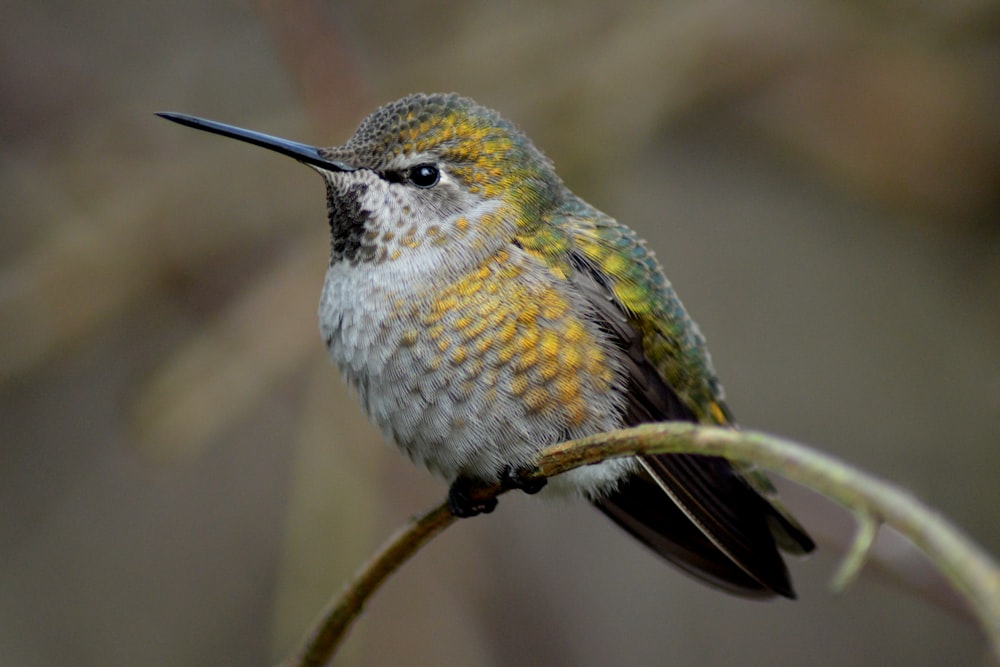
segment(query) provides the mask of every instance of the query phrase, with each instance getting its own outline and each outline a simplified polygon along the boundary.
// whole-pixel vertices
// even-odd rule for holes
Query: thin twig
[[[1000,653],[1000,568],[985,551],[939,513],[926,506],[909,493],[886,481],[852,467],[832,457],[787,440],[762,433],[683,423],[657,423],[598,435],[553,446],[543,451],[538,462],[539,474],[547,477],[577,466],[609,458],[644,453],[696,453],[720,456],[736,461],[746,462],[777,473],[822,494],[860,516],[875,516],[907,538],[927,556],[969,603],[998,657]]]
[[[830,585],[833,592],[838,593],[844,592],[853,582],[859,574],[868,558],[881,524],[876,518],[867,513],[855,511],[855,516],[858,523],[855,537],[839,568],[833,577]]]
[[[948,579],[969,604],[990,641],[996,655],[1000,658],[1000,570],[992,558],[953,524],[902,489],[832,458],[790,441],[760,433],[674,422],[651,424],[554,445],[541,452],[533,477],[547,478],[579,466],[615,457],[659,453],[695,453],[718,456],[755,465],[789,478],[837,502],[859,517],[859,532],[833,583],[845,585],[861,569],[880,522],[891,526],[914,543]],[[363,567],[335,602],[324,612],[300,653],[284,663],[284,667],[320,667],[328,662],[348,628],[376,588],[424,544],[454,521],[444,504],[425,514],[391,539],[370,562]]]
[[[456,520],[445,503],[411,520],[409,524],[391,537],[374,556],[358,571],[339,596],[322,613],[305,639],[299,652],[282,663],[282,667],[322,667],[327,664],[334,654],[352,622],[359,616],[368,598],[380,587],[382,583],[425,544]]]

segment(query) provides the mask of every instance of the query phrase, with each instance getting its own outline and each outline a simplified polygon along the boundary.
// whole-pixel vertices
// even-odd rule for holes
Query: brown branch
[[[299,652],[282,663],[282,667],[323,667],[332,658],[350,625],[360,614],[366,602],[382,583],[425,544],[456,520],[445,503],[415,518],[405,527],[392,536],[373,557],[355,575],[348,583],[338,598],[325,609],[305,639]]]
[[[645,425],[554,445],[540,452],[534,477],[547,478],[583,465],[614,457],[659,453],[696,453],[714,455],[752,464],[777,473],[834,500],[853,513],[860,522],[858,536],[835,577],[835,586],[843,587],[860,571],[879,524],[890,525],[925,553],[969,605],[996,653],[1000,658],[1000,569],[991,557],[949,521],[904,490],[819,452],[780,438],[759,433],[674,422]],[[444,504],[419,517],[397,534],[359,572],[336,601],[324,611],[300,653],[284,663],[284,667],[318,667],[328,663],[353,620],[359,615],[366,600],[391,573],[454,520]]]

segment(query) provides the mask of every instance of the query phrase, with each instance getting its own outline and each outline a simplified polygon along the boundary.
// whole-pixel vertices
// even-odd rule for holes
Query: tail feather
[[[787,568],[778,550],[773,532],[777,524],[799,552],[810,552],[815,546],[806,534],[790,523],[739,476],[724,459],[697,455],[665,455],[641,458],[643,469],[627,479],[612,493],[594,501],[595,505],[622,527],[666,559],[697,578],[733,593],[747,597],[764,598],[780,595],[789,598],[795,597]]]
[[[597,508],[640,541],[678,568],[706,583],[731,593],[745,597],[763,599],[774,597],[776,592],[746,572],[715,546],[663,492],[657,484],[645,474],[636,474],[621,483],[615,492],[592,501]],[[789,584],[784,589],[786,597],[795,597]]]

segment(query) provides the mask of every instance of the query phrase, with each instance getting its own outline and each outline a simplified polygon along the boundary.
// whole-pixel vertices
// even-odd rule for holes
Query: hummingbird
[[[553,164],[518,128],[495,112],[457,94],[413,94],[374,110],[342,147],[315,147],[187,115],[163,112],[160,116],[183,125],[246,142],[286,155],[314,169],[325,181],[332,249],[319,304],[320,333],[330,355],[371,419],[407,456],[449,481],[448,507],[459,518],[491,512],[498,500],[477,491],[498,486],[536,492],[582,496],[643,543],[688,574],[731,593],[750,598],[796,597],[781,551],[802,555],[815,549],[809,534],[775,501],[773,488],[762,472],[713,456],[694,454],[651,455],[607,460],[534,483],[527,476],[539,451],[555,443],[649,422],[676,420],[736,428],[702,334],[688,314],[646,243],[634,231],[575,196],[556,174]]]

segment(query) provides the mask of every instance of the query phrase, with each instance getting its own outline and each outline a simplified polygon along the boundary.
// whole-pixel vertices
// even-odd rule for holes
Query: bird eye
[[[420,164],[408,170],[406,176],[408,181],[414,185],[421,188],[430,188],[436,185],[440,179],[440,173],[438,168],[431,164]]]

